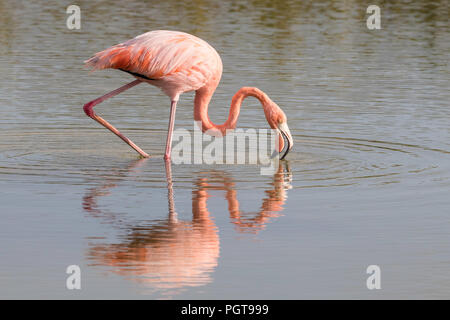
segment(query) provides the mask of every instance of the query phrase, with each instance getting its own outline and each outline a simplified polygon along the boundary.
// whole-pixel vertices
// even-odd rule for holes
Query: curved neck
[[[258,99],[261,103],[264,110],[268,107],[271,100],[264,92],[257,88],[251,87],[244,87],[237,91],[232,99],[228,117],[224,124],[215,124],[209,119],[208,112],[208,106],[214,91],[204,87],[196,91],[194,102],[194,117],[195,121],[201,121],[202,125],[202,131],[204,132],[208,130],[219,130],[224,137],[227,129],[234,129],[236,126],[242,102],[247,96],[252,96]]]

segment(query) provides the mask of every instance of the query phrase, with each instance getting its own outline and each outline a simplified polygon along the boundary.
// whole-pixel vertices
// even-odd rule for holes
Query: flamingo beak
[[[282,136],[285,142],[284,153],[280,156],[280,160],[283,160],[288,153],[289,153],[293,146],[293,139],[288,126],[286,122],[283,122],[278,125],[278,129]],[[284,150],[280,150],[280,155],[281,154],[281,152]]]

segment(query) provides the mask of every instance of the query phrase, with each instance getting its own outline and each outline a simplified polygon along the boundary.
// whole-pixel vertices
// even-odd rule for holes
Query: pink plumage
[[[199,89],[214,78],[218,83],[222,72],[222,63],[219,55],[213,47],[203,40],[190,34],[174,31],[159,30],[148,32],[98,53],[85,62],[86,66],[96,70],[111,68],[126,71],[132,74],[145,76],[139,78],[161,88],[173,100],[177,100],[180,93]]]

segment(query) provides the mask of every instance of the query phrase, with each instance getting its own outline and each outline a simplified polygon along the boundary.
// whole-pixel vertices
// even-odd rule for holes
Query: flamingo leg
[[[169,217],[169,221],[177,223],[177,214],[175,210],[174,199],[173,183],[172,178],[171,163],[170,159],[166,159],[165,162],[166,176],[167,180],[168,196]]]
[[[143,157],[146,158],[150,156],[113,126],[105,120],[99,116],[93,111],[93,107],[98,104],[124,91],[141,83],[141,80],[135,80],[131,82],[102,96],[96,99],[91,101],[84,105],[83,109],[87,116],[91,117],[93,119],[108,129],[120,138],[137,152]]]
[[[171,103],[170,120],[169,118],[168,132],[166,142],[166,147],[164,159],[169,160],[171,156],[172,135],[173,133],[175,118],[176,107],[177,101],[172,101]]]

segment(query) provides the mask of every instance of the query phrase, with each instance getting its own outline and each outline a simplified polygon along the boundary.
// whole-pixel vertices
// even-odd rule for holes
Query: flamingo
[[[216,50],[205,41],[187,33],[177,31],[158,30],[151,31],[97,53],[85,62],[85,66],[94,71],[108,68],[117,69],[130,74],[137,79],[127,84],[85,104],[83,108],[86,115],[90,117],[114,133],[130,146],[143,157],[150,156],[109,123],[93,111],[94,106],[132,87],[144,82],[160,88],[170,99],[171,103],[167,138],[164,158],[170,161],[172,140],[175,118],[176,105],[182,93],[195,90],[194,109],[194,120],[201,122],[202,131],[212,135],[224,136],[228,129],[235,129],[242,102],[246,97],[251,96],[259,100],[263,108],[266,119],[270,127],[278,131],[280,159],[284,158],[293,146],[293,140],[287,124],[287,117],[280,107],[275,103],[260,89],[253,87],[242,87],[232,98],[228,119],[224,123],[219,125],[212,122],[208,116],[208,106],[214,92],[220,81],[222,70],[222,61]],[[285,148],[284,138],[288,144]],[[285,152],[281,155],[283,148]]]

